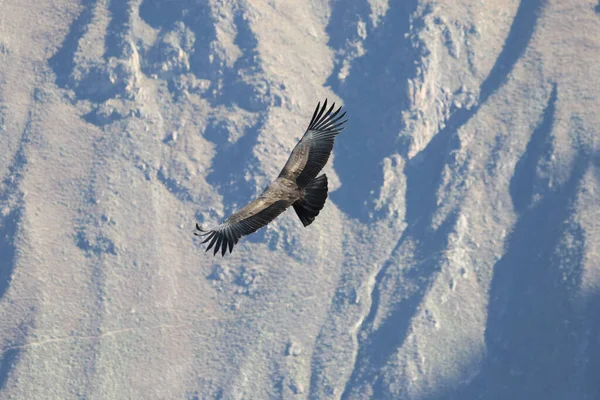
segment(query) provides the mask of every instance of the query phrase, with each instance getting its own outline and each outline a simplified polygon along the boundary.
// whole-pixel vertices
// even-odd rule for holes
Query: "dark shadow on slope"
[[[522,1],[515,17],[504,47],[489,75],[482,85],[480,100],[476,107],[457,110],[448,120],[445,127],[433,138],[422,152],[407,163],[405,170],[407,180],[406,219],[408,227],[395,249],[399,249],[406,237],[418,243],[415,257],[430,257],[446,248],[449,233],[454,229],[456,215],[451,215],[436,233],[431,228],[432,219],[437,209],[436,196],[444,166],[450,162],[452,151],[461,147],[456,133],[479,109],[484,102],[505,82],[508,75],[527,46],[535,28],[539,11],[544,1],[526,2]],[[440,268],[439,261],[435,259],[420,267],[407,272],[408,279],[420,288],[405,301],[398,302],[391,315],[376,332],[370,332],[374,317],[379,308],[380,290],[384,290],[388,270],[392,264],[384,265],[376,278],[371,309],[359,332],[368,334],[367,339],[359,344],[359,353],[353,373],[345,388],[343,398],[365,385],[370,385],[379,398],[387,398],[385,385],[376,375],[404,340],[409,323],[428,288],[432,276]],[[356,146],[356,151],[348,150],[336,153],[336,166],[343,183],[352,182],[354,189],[338,190],[342,209],[353,217],[363,219],[365,214],[359,209],[368,200],[369,192],[374,189],[366,183],[366,175],[361,179],[347,171],[353,171],[353,165],[365,166],[366,159],[359,163],[351,160],[349,156],[344,160],[344,153],[370,159],[373,155],[357,133],[349,136],[355,141],[346,140],[349,146]],[[354,96],[365,104],[373,103],[373,107],[380,106],[379,100],[390,101],[386,97],[386,90],[381,88],[382,95],[374,94],[372,102],[367,89]],[[393,150],[394,140],[384,145],[376,162]],[[374,174],[381,175],[380,166],[370,170],[371,180]],[[350,92],[347,88],[341,88],[342,96],[345,100]],[[361,134],[365,135],[369,128],[359,126]],[[359,111],[358,119],[369,120],[372,116],[361,116]],[[396,132],[400,132],[400,123],[396,122]],[[388,347],[378,344],[386,341],[387,334]],[[367,57],[372,50],[366,45]],[[406,297],[399,293],[396,298]],[[352,75],[357,73],[353,66]],[[338,162],[341,153],[342,161]],[[396,101],[402,106],[402,101]]]
[[[598,181],[600,181],[600,152],[597,152],[594,156],[592,161],[594,168],[594,175],[596,176]]]
[[[179,201],[184,202],[192,202],[194,199],[192,194],[189,189],[185,185],[181,185],[177,180],[169,176],[167,171],[160,169],[157,172],[157,179],[164,185],[166,189],[174,195]]]
[[[111,17],[111,19],[107,29],[105,40],[105,49],[104,58],[119,57],[123,55],[123,51],[126,46],[125,36],[130,27],[130,21],[132,10],[132,5],[130,0],[111,0],[108,7]]]
[[[261,112],[266,110],[269,105],[281,106],[281,100],[272,94],[269,83],[262,78],[263,71],[259,61],[259,57],[257,49],[258,41],[250,26],[247,18],[243,14],[239,13],[233,16],[237,31],[234,44],[242,50],[242,55],[237,59],[232,68],[221,68],[220,77],[223,87],[211,101],[215,104],[225,105],[229,106],[235,104],[244,109],[251,112]]]
[[[236,33],[234,44],[243,52],[231,67],[227,67],[224,62],[219,60],[209,47],[203,48],[196,48],[192,58],[194,72],[197,76],[212,79],[212,90],[207,90],[203,96],[214,106],[224,105],[229,107],[234,105],[251,112],[265,112],[270,105],[281,106],[281,99],[272,92],[269,82],[262,77],[264,73],[260,64],[257,47],[258,41],[249,24],[247,17],[242,13],[235,13],[234,18]],[[215,58],[211,65],[205,63],[211,53]]]
[[[190,57],[190,64],[192,72],[198,77],[201,78],[214,80],[217,76],[220,66],[214,64],[210,57],[213,52],[211,47],[216,38],[216,22],[213,17],[211,8],[208,2],[198,2],[184,20],[185,24],[193,31],[195,35],[194,50]]]
[[[0,300],[2,299],[8,288],[11,280],[15,264],[15,248],[14,241],[17,229],[18,216],[19,210],[14,210],[0,220]]]
[[[83,11],[72,23],[68,32],[59,49],[48,61],[56,76],[56,82],[59,87],[66,89],[73,89],[78,99],[88,99],[100,103],[123,92],[128,83],[128,76],[132,73],[123,65],[118,65],[110,68],[101,60],[96,60],[93,65],[80,65],[85,71],[84,75],[74,79],[72,74],[76,67],[76,55],[82,39],[89,29],[92,23],[95,7],[100,7],[92,0],[82,2]],[[107,46],[106,55],[116,53],[116,30],[123,29],[122,18],[128,18],[118,14],[123,6],[127,7],[127,3],[114,0],[110,4],[112,16],[105,42]],[[112,80],[111,73],[115,73],[118,78],[116,83]],[[117,32],[122,36],[123,32]]]
[[[341,399],[346,399],[365,392],[365,387],[369,387],[373,398],[384,399],[391,398],[386,384],[380,375],[382,370],[405,340],[410,327],[410,323],[429,288],[432,283],[432,278],[440,269],[439,257],[434,256],[447,248],[448,238],[456,223],[457,213],[452,213],[436,231],[424,232],[406,231],[400,240],[401,244],[406,237],[418,235],[422,244],[414,254],[415,261],[410,268],[406,266],[400,270],[400,277],[388,274],[393,264],[392,260],[388,261],[376,276],[376,284],[373,290],[371,308],[361,327],[361,332],[369,332],[363,340],[359,334],[359,347],[355,365],[351,377],[347,382]],[[381,290],[389,290],[398,291],[396,298],[402,298],[394,306],[377,329],[372,330],[376,315],[380,307]],[[408,281],[413,282],[415,286],[408,293],[406,288],[396,288],[394,283],[399,281]]]
[[[587,348],[585,348],[583,354],[584,358],[581,363],[585,366],[585,370],[583,379],[584,381],[582,385],[583,391],[589,397],[585,400],[600,399],[600,383],[598,380],[598,371],[600,371],[600,320],[598,317],[598,310],[600,310],[600,287],[598,287],[595,296],[589,301],[584,318],[587,328]]]
[[[253,153],[260,131],[264,125],[264,115],[261,115],[258,122],[244,132],[243,136],[234,143],[229,142],[229,129],[235,129],[232,124],[228,124],[224,121],[213,121],[205,133],[205,137],[215,143],[218,148],[218,152],[213,161],[213,171],[206,180],[214,186],[227,181],[225,191],[220,193],[237,203],[248,201],[248,197],[254,193],[254,187],[245,181],[244,176],[255,162]],[[236,105],[248,111],[256,112],[266,110],[267,104],[263,103],[259,107],[248,102],[253,98],[253,87],[240,80],[240,75],[258,75],[261,71],[257,59],[257,52],[256,47],[258,42],[247,21],[242,15],[238,14],[235,18],[237,33],[234,43],[243,51],[243,55],[239,58],[231,69],[222,70],[223,88],[219,94],[211,99],[214,105],[230,107]]]
[[[583,319],[571,302],[581,282],[585,240],[581,227],[574,221],[569,219],[581,180],[589,164],[589,157],[581,156],[576,161],[569,180],[554,192],[547,194],[536,206],[523,213],[509,238],[505,255],[495,266],[489,297],[488,318],[485,336],[487,357],[479,375],[471,384],[450,398],[495,399],[559,399],[568,398],[578,392],[579,374],[577,355],[581,346]]]
[[[523,54],[529,43],[537,25],[537,20],[546,0],[521,0],[502,50],[487,78],[480,86],[480,94],[479,103],[484,103],[488,98],[492,94],[505,83],[506,79],[516,63]]]
[[[20,209],[14,209],[8,214],[0,219],[0,301],[2,300],[10,285],[15,266],[16,256],[15,239],[17,231],[20,214]],[[11,371],[17,360],[20,352],[17,348],[5,351],[0,361],[0,393],[1,393],[7,381]],[[17,161],[13,164],[20,165],[24,165],[25,161],[22,157],[22,147],[17,156]],[[7,196],[3,195],[0,200],[5,200]],[[25,332],[26,328],[21,328],[21,332]],[[15,171],[11,167],[13,174]]]
[[[253,150],[257,143],[258,135],[265,121],[259,120],[257,124],[247,129],[243,136],[234,143],[228,143],[228,130],[233,128],[215,122],[205,133],[205,137],[217,144],[218,150],[211,167],[212,171],[207,177],[207,182],[216,188],[224,198],[226,214],[235,211],[250,202],[255,194],[255,185],[252,180],[248,182],[245,178],[246,174],[253,175],[259,173],[252,168],[255,163]]]
[[[101,234],[91,239],[86,233],[85,229],[81,229],[74,235],[74,239],[76,246],[85,252],[87,257],[91,257],[92,255],[99,256],[103,254],[117,255],[117,253],[114,242],[103,234]]]
[[[551,152],[551,142],[547,140],[549,133],[552,129],[554,118],[557,95],[556,84],[554,84],[548,103],[543,113],[542,121],[534,131],[523,155],[519,160],[515,168],[517,172],[510,181],[509,191],[515,208],[518,213],[522,213],[531,204],[536,186],[536,175],[537,161],[546,154]]]
[[[75,66],[75,62],[74,58],[78,45],[80,39],[86,32],[91,22],[93,15],[93,0],[83,0],[82,3],[83,10],[79,15],[72,23],[66,36],[59,49],[49,60],[49,64],[56,76],[56,82],[59,87],[63,88],[67,88],[69,83],[69,78]]]
[[[409,39],[404,37],[410,30],[410,16],[416,8],[418,2],[414,0],[400,2],[393,2],[385,16],[376,29],[370,32],[363,44],[367,54],[353,61],[350,74],[344,82],[339,82],[336,75],[340,67],[339,63],[327,82],[340,97],[344,99],[344,105],[350,119],[346,128],[335,143],[335,167],[343,184],[331,197],[340,208],[347,214],[362,221],[368,221],[371,208],[368,203],[372,197],[371,191],[379,191],[383,181],[382,168],[382,159],[394,152],[397,146],[397,137],[402,128],[402,111],[408,108],[407,81],[416,75],[415,54]],[[369,7],[360,2],[348,8],[346,2],[335,2],[327,32],[331,39],[330,45],[338,48],[342,47],[345,41],[340,35],[348,30],[348,21],[353,19],[348,10]]]
[[[344,185],[331,196],[344,212],[352,217],[367,221],[368,205],[372,192],[380,189],[382,180],[381,160],[395,151],[401,144],[397,142],[398,133],[402,130],[401,111],[408,108],[407,89],[407,80],[415,75],[414,59],[416,55],[409,40],[404,38],[404,33],[409,31],[409,17],[417,2],[411,1],[391,6],[379,29],[369,35],[365,43],[366,55],[354,62],[350,75],[344,83],[340,84],[331,76],[328,82],[344,100],[349,113],[352,118],[342,140],[338,140],[336,156],[336,169]],[[469,109],[458,109],[446,122],[446,126],[436,135],[438,144],[433,144],[432,149],[446,149],[452,135],[470,119],[487,99],[503,84],[528,45],[536,26],[539,13],[545,1],[541,0],[526,1],[522,0],[519,6],[503,48],[488,76],[481,85],[478,105]],[[428,196],[432,188],[435,194],[437,179],[444,163],[443,158],[435,157],[436,166],[423,162],[422,167],[428,170],[419,172],[431,185],[424,185],[425,192],[417,198],[435,201],[435,196]],[[338,24],[332,22],[328,28],[328,32],[339,30]],[[397,71],[403,71],[398,78],[392,74]]]
[[[2,358],[0,361],[0,393],[1,393],[9,377],[11,371],[18,358],[20,351],[17,349],[10,349],[4,353]]]
[[[0,301],[2,299],[9,287],[15,265],[16,248],[15,243],[15,239],[21,214],[22,205],[13,206],[5,216],[0,216]],[[10,199],[16,195],[20,195],[19,188],[20,181],[22,178],[22,172],[27,163],[27,159],[25,155],[25,148],[29,140],[28,133],[31,127],[31,115],[29,115],[26,125],[21,138],[19,148],[9,169],[9,174],[4,180],[5,191],[0,194],[0,204],[8,205]],[[4,211],[0,207],[0,212]]]
[[[337,50],[346,50],[345,48],[349,43],[359,39],[357,27],[360,20],[369,26],[369,30],[373,27],[372,22],[369,18],[372,12],[372,8],[367,0],[352,0],[348,1],[336,0],[332,2],[333,7],[329,23],[327,27],[327,33],[329,40],[328,45]],[[339,60],[336,60],[339,68]]]
[[[177,22],[184,19],[188,16],[190,11],[193,13],[195,10],[190,5],[190,4],[183,1],[146,0],[145,0],[140,4],[139,11],[139,15],[141,19],[155,29],[166,28],[172,27]]]
[[[461,146],[455,133],[472,118],[489,97],[493,93],[503,84],[520,56],[524,51],[529,42],[537,22],[538,13],[543,0],[534,1],[522,0],[514,19],[504,47],[489,75],[482,84],[479,102],[476,106],[470,109],[459,109],[449,118],[444,128],[435,136],[421,153],[407,163],[406,172],[407,182],[406,219],[409,226],[416,223],[429,225],[436,209],[437,191],[443,169],[449,160],[449,154]]]
[[[153,28],[168,31],[175,29],[175,24],[181,21],[194,33],[195,39],[192,53],[189,60],[191,70],[197,77],[214,81],[219,75],[220,67],[214,58],[211,62],[212,46],[216,38],[216,22],[212,14],[212,10],[209,2],[202,1],[191,3],[180,1],[144,0],[139,8],[139,16]]]
[[[209,60],[212,53],[211,47],[216,38],[216,22],[212,14],[212,10],[209,2],[202,1],[192,4],[180,1],[144,0],[139,9],[140,17],[147,23],[155,28],[160,28],[164,30],[172,30],[177,22],[181,21],[193,31],[195,38],[193,52],[190,56],[190,63],[192,71],[198,77],[211,80],[217,77],[220,69],[218,65],[213,65],[214,61]]]
[[[516,14],[504,47],[489,75],[482,84],[479,103],[471,109],[459,109],[447,120],[446,125],[429,143],[425,149],[417,156],[408,162],[406,168],[407,185],[406,212],[406,220],[409,226],[419,223],[429,227],[434,212],[437,208],[436,202],[437,198],[436,194],[444,167],[449,160],[449,154],[461,146],[455,133],[472,118],[489,97],[493,93],[503,84],[520,56],[524,51],[533,33],[540,7],[544,0],[533,1],[523,0]]]
[[[344,99],[344,107],[350,117],[347,127],[338,138],[335,145],[335,168],[343,184],[339,189],[331,194],[332,200],[347,214],[364,222],[369,220],[371,192],[382,187],[381,161],[395,151],[397,137],[402,128],[402,111],[408,107],[407,79],[415,76],[415,54],[410,42],[405,36],[410,30],[410,17],[417,6],[417,1],[393,2],[376,29],[372,25],[369,16],[371,9],[367,1],[339,1],[334,3],[329,23],[326,31],[330,39],[328,44],[344,56],[348,42],[360,40],[357,34],[357,23],[360,18],[367,24],[368,35],[363,44],[366,54],[352,62],[350,73],[343,83],[337,79],[344,62],[338,59],[327,84]],[[369,351],[376,351],[375,358],[380,359],[385,357],[367,336],[367,344],[360,343],[355,369],[348,381],[342,398],[346,397],[354,385],[372,376],[369,366]],[[311,377],[310,398],[317,398],[323,392],[328,393],[332,390],[326,382],[333,378],[324,375],[322,365],[329,362],[320,355],[327,353],[315,351],[311,363]],[[371,321],[363,324],[361,331],[366,332],[378,307],[373,305],[369,317]],[[324,325],[316,343],[317,349],[321,344],[321,337],[328,327]],[[330,311],[336,307],[334,298]],[[411,307],[414,302],[408,301],[407,308]],[[377,287],[373,296],[377,298]],[[392,320],[398,322],[398,316]]]
[[[349,43],[362,40],[358,31],[358,25],[361,20],[367,25],[369,31],[373,30],[372,22],[369,17],[372,10],[367,0],[338,0],[333,3],[332,14],[326,31],[329,38],[328,45],[344,57],[349,49],[347,48]],[[338,75],[343,66],[343,60],[338,57],[335,61],[334,68],[330,76],[328,84],[338,88],[341,83],[338,79]]]
[[[367,332],[366,340],[360,341],[358,354],[353,372],[345,387],[343,399],[349,398],[354,394],[364,393],[365,387],[369,386],[375,397],[383,399],[392,398],[386,383],[378,375],[405,340],[411,322],[431,284],[433,276],[440,270],[440,254],[447,248],[449,235],[455,228],[457,212],[451,213],[437,230],[432,229],[432,220],[437,209],[437,198],[436,194],[444,167],[450,160],[449,154],[459,148],[458,136],[454,135],[459,126],[447,126],[434,137],[420,154],[408,162],[405,168],[407,182],[406,199],[406,220],[408,227],[403,234],[394,250],[398,250],[408,238],[418,244],[413,256],[415,260],[425,260],[409,268],[405,266],[399,273],[402,277],[396,279],[412,282],[416,287],[409,296],[403,288],[391,289],[398,292],[393,298],[401,298],[377,330],[372,331],[374,320],[380,307],[381,291],[390,289],[386,283],[395,279],[388,271],[394,268],[393,259],[387,262],[377,274],[373,291],[371,308],[361,327],[361,332]],[[470,118],[465,110],[459,110],[455,117],[462,124]]]
[[[258,62],[257,43],[256,37],[250,28],[247,18],[239,11],[234,16],[234,21],[237,31],[234,44],[238,46],[242,52],[241,56],[232,67],[227,67],[224,60],[219,58],[219,53],[214,51],[214,44],[217,39],[216,28],[216,22],[211,5],[207,2],[197,2],[192,5],[182,2],[166,2],[158,0],[144,0],[139,9],[140,17],[153,27],[165,30],[172,30],[177,22],[181,21],[193,31],[195,37],[193,48],[189,58],[191,72],[198,78],[211,80],[212,86],[203,95],[213,106],[224,105],[230,106],[235,104],[249,111],[264,111],[271,102],[271,95],[269,85],[260,79],[262,71]]]
[[[406,293],[398,293],[397,297],[406,299],[395,304],[395,308],[377,331],[371,332],[373,322],[380,305],[381,290],[385,290],[385,281],[390,278],[388,272],[393,265],[391,261],[384,265],[376,277],[370,312],[363,322],[362,332],[368,332],[367,340],[359,345],[359,351],[354,370],[347,384],[342,398],[346,398],[356,391],[360,392],[364,385],[370,386],[378,398],[387,398],[385,385],[378,377],[378,372],[387,362],[389,358],[404,341],[410,322],[429,287],[432,277],[440,269],[439,258],[430,257],[446,249],[448,236],[454,230],[457,214],[452,212],[437,230],[431,229],[431,223],[437,208],[437,191],[444,167],[450,160],[449,154],[460,146],[458,138],[455,134],[456,130],[470,118],[469,111],[459,110],[453,119],[459,126],[448,125],[434,137],[420,154],[408,162],[405,168],[407,186],[406,195],[406,220],[408,227],[399,241],[396,250],[409,238],[419,244],[414,255],[416,260],[432,259],[404,272],[404,278],[416,284],[420,288],[407,298]]]
[[[231,67],[227,67],[212,47],[216,39],[216,23],[210,4],[206,2],[200,2],[191,6],[180,2],[169,3],[152,0],[145,0],[140,7],[140,17],[155,28],[159,28],[165,31],[173,30],[176,23],[181,21],[194,32],[195,39],[190,57],[190,68],[196,77],[211,80],[211,86],[202,96],[210,102],[212,107],[237,107],[253,112],[265,112],[271,103],[268,85],[257,78],[263,73],[259,64],[257,49],[258,42],[249,25],[247,18],[241,13],[237,13],[233,16],[237,31],[234,43],[243,53]],[[245,180],[245,176],[256,163],[252,155],[259,133],[264,124],[264,115],[260,114],[258,123],[246,129],[242,137],[234,143],[229,142],[229,129],[236,129],[234,124],[228,123],[226,119],[213,118],[203,135],[216,145],[216,155],[213,161],[212,170],[207,177],[207,181],[218,190],[224,199],[227,214],[248,203],[255,193],[254,182]],[[159,177],[166,186],[175,189],[174,185],[164,177]],[[232,108],[233,113],[238,112]],[[252,171],[253,175],[258,172]]]
[[[124,118],[123,115],[116,110],[111,110],[108,112],[104,112],[105,108],[101,106],[81,116],[85,121],[89,123],[97,126],[102,127]]]
[[[251,201],[256,192],[255,180],[246,180],[246,175],[257,176],[260,172],[256,167],[256,161],[253,151],[257,143],[258,137],[265,124],[266,111],[271,102],[270,90],[267,83],[253,78],[260,76],[262,70],[259,64],[257,49],[258,42],[248,23],[247,19],[241,14],[236,14],[234,18],[237,30],[234,42],[242,51],[242,55],[236,61],[232,68],[224,68],[219,71],[219,78],[222,84],[222,88],[216,95],[209,98],[213,106],[224,106],[229,107],[236,106],[251,112],[260,113],[257,123],[246,129],[242,136],[234,143],[229,142],[229,129],[235,129],[234,125],[222,120],[213,120],[203,136],[217,145],[217,153],[213,160],[212,171],[207,177],[207,182],[213,186],[217,187],[218,192],[223,196],[226,214],[236,211]],[[249,241],[263,241],[265,230],[261,230],[248,238]],[[269,180],[277,178],[273,175]]]

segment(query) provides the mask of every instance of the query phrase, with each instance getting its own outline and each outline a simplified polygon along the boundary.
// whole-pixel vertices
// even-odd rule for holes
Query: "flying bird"
[[[259,197],[240,210],[232,214],[216,227],[205,231],[196,223],[195,235],[204,237],[202,244],[209,242],[206,251],[214,247],[214,256],[221,250],[223,257],[228,249],[230,253],[241,237],[248,235],[267,225],[289,207],[293,207],[304,227],[310,225],[323,208],[328,195],[327,178],[325,174],[317,176],[327,162],[331,153],[335,138],[342,130],[348,119],[344,120],[345,112],[340,115],[341,107],[334,111],[335,103],[327,109],[327,98],[321,106],[319,101],[306,131],[291,153],[289,158],[279,175],[264,191]]]

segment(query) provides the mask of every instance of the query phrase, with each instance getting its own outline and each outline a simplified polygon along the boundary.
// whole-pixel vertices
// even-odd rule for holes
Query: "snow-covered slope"
[[[594,1],[528,0],[439,2],[431,0],[264,1],[62,0],[28,2],[0,0],[0,396],[4,399],[341,399],[600,399],[597,374],[600,369],[600,97],[600,4]],[[326,98],[343,104],[351,118],[326,169],[332,193],[322,214],[306,229],[290,210],[260,232],[242,240],[231,255],[221,258],[206,254],[192,233],[196,221],[209,227],[259,193],[277,174],[308,123],[317,102]]]

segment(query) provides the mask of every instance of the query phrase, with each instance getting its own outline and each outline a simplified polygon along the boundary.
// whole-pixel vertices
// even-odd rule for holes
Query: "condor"
[[[327,99],[322,106],[319,102],[307,129],[300,141],[296,145],[279,176],[264,191],[259,197],[240,210],[234,213],[213,229],[203,230],[197,223],[195,235],[204,237],[203,243],[209,242],[206,252],[214,246],[214,256],[221,250],[223,257],[228,249],[230,253],[241,237],[248,235],[267,225],[289,207],[293,207],[304,227],[310,225],[323,208],[328,195],[327,178],[325,174],[317,176],[327,162],[333,147],[335,136],[341,132],[347,119],[343,120],[345,112],[340,115],[341,107],[334,111],[335,103],[327,110]]]

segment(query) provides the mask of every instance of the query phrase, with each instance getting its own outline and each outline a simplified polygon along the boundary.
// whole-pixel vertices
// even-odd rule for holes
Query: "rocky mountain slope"
[[[0,0],[0,399],[234,399],[600,399],[597,372],[600,368],[600,97],[600,4],[594,1],[528,0],[439,2],[432,0],[265,1],[63,0],[28,2]],[[305,230],[291,210],[242,242],[225,259],[207,254],[192,234],[195,222],[210,226],[260,192],[278,173],[309,120],[316,103],[325,97],[343,104],[351,118],[325,171],[330,178],[330,199],[315,223]]]

